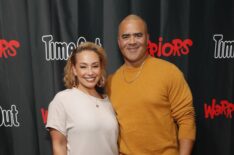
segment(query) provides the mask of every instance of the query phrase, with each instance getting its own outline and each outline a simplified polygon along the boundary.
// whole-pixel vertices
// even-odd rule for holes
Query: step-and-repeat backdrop
[[[82,42],[91,41],[101,45],[106,49],[108,57],[108,74],[113,73],[123,62],[117,44],[117,28],[121,19],[131,13],[137,14],[143,17],[148,24],[150,37],[147,53],[153,56],[167,60],[178,66],[183,72],[191,88],[193,94],[196,113],[197,133],[197,139],[192,155],[234,155],[234,149],[234,100],[234,0],[143,0],[71,0],[67,1],[61,0],[0,0],[0,155],[51,155],[50,137],[45,127],[48,111],[48,105],[57,92],[64,89],[62,78],[64,65],[72,50]]]

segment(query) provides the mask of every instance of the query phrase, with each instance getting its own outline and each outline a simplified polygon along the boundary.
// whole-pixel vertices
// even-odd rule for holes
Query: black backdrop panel
[[[106,50],[108,57],[108,74],[113,73],[123,62],[117,43],[117,33],[118,25],[122,18],[131,13],[137,14],[143,17],[148,25],[150,36],[148,54],[172,62],[182,70],[190,86],[193,94],[196,113],[197,133],[197,138],[192,155],[234,155],[234,138],[233,134],[234,124],[233,114],[234,108],[234,11],[234,4],[232,0],[223,1],[219,0],[194,1],[188,0],[173,1],[167,0],[146,0],[142,1],[130,0],[73,0],[69,1],[53,0],[28,1],[24,0],[0,0],[0,155],[51,155],[51,149],[50,138],[45,127],[48,105],[57,92],[64,89],[63,82],[63,70],[66,60],[76,46],[83,41],[91,41],[102,45]]]

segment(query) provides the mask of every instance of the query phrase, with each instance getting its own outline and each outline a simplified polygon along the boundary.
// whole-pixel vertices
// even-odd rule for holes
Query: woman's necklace
[[[103,98],[99,98],[95,96],[93,96],[89,94],[87,94],[87,95],[91,102],[94,102],[96,106],[96,108],[99,108],[100,107],[99,103],[100,104],[99,102],[100,101],[98,100]],[[100,95],[99,94],[99,96],[100,96]]]
[[[97,108],[101,107],[100,106],[98,102],[99,96],[101,100],[102,98],[102,97],[99,93],[97,98],[96,94],[95,96],[94,96],[87,92],[82,90],[77,87],[76,88],[78,89],[82,92],[88,97],[91,102],[95,103],[96,107]]]
[[[138,79],[141,74],[143,67],[145,63],[146,59],[145,59],[143,63],[141,65],[139,70],[134,77],[135,78],[130,79],[132,80],[127,80],[125,74],[124,69],[123,67],[122,73],[124,81],[129,84],[132,83]]]
[[[98,107],[99,109],[99,105],[97,99],[93,99],[96,101],[94,101],[97,109]]]

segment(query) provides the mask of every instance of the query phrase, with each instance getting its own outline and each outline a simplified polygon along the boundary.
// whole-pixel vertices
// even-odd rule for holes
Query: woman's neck
[[[83,92],[91,96],[93,96],[99,98],[103,98],[102,95],[101,95],[97,92],[95,88],[89,89],[90,88],[85,88],[78,85],[76,88],[77,88]]]

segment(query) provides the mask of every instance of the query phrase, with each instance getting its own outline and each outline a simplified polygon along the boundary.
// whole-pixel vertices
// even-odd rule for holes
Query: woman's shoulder
[[[62,90],[56,93],[54,99],[62,100],[68,98],[70,98],[72,95],[74,91],[72,88],[70,89],[68,89]]]

